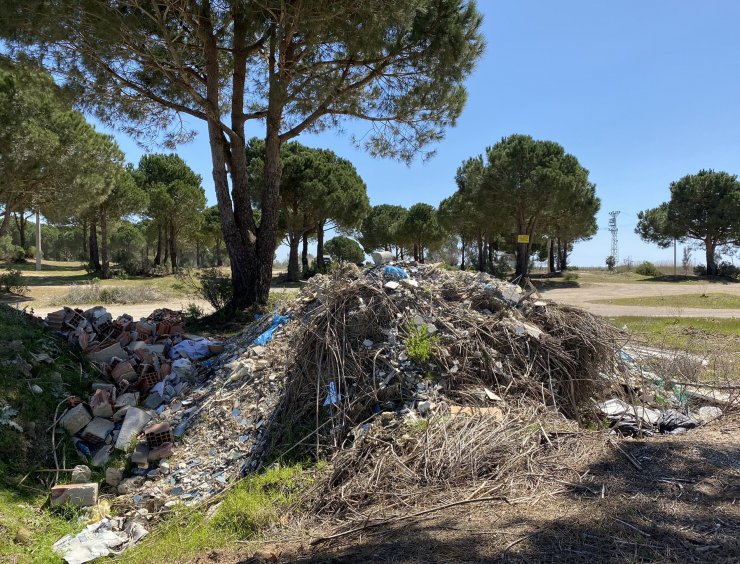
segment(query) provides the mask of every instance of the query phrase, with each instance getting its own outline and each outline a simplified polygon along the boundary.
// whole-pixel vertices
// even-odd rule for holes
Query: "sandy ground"
[[[539,291],[543,298],[580,307],[592,313],[604,316],[640,316],[663,317],[694,317],[727,318],[740,317],[740,309],[710,309],[663,307],[629,306],[592,303],[595,301],[614,298],[660,296],[687,294],[722,293],[740,296],[740,284],[717,283],[697,285],[685,285],[665,283],[616,284],[608,283],[582,283],[578,287],[566,288],[544,288]]]

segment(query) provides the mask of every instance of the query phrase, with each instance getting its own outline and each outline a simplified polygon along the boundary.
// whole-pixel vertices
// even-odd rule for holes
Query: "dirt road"
[[[539,291],[543,298],[580,307],[594,314],[607,316],[690,317],[729,318],[740,317],[740,309],[707,309],[666,307],[630,306],[594,303],[595,301],[616,298],[678,295],[684,294],[723,293],[740,296],[740,284],[721,284],[685,285],[666,283],[619,284],[615,283],[582,283],[578,287],[566,288],[544,288]]]

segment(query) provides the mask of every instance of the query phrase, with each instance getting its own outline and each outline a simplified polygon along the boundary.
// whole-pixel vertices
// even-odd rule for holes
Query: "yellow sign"
[[[527,234],[523,235],[518,235],[517,242],[517,243],[522,244],[528,244],[529,242],[529,235],[525,235]]]

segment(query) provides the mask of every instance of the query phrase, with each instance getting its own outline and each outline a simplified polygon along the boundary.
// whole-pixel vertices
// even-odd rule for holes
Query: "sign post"
[[[527,249],[529,244],[530,238],[528,234],[519,234],[517,237],[517,243],[519,251],[520,263],[519,267],[520,273],[520,278],[526,278],[528,273],[527,272],[528,265],[527,256]]]

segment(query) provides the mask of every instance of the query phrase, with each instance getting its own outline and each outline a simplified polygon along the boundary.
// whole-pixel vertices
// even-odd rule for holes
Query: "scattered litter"
[[[401,280],[409,277],[407,272],[403,268],[395,266],[388,265],[384,267],[383,272],[385,277],[396,280]]]
[[[254,344],[259,346],[263,346],[271,340],[274,333],[278,328],[284,324],[289,320],[289,316],[284,316],[277,314],[273,314],[271,327],[261,334],[254,340]]]
[[[81,564],[102,557],[117,553],[115,549],[119,549],[129,541],[129,537],[119,529],[115,529],[114,524],[118,521],[107,518],[94,524],[88,525],[84,531],[75,536],[71,535],[66,535],[57,541],[53,546],[53,550],[57,553],[69,564]]]

